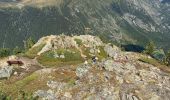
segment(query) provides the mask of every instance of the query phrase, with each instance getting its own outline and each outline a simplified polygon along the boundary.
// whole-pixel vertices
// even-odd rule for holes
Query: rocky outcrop
[[[46,98],[52,95],[57,99],[64,99],[70,100],[74,99],[78,100],[82,99],[93,100],[98,100],[102,99],[109,100],[169,100],[170,96],[170,74],[162,71],[158,68],[157,67],[150,64],[145,63],[135,60],[137,61],[127,62],[117,62],[116,60],[109,58],[111,59],[105,60],[104,60],[95,64],[82,64],[77,67],[75,71],[77,77],[78,77],[73,86],[70,86],[69,83],[62,82],[56,81],[48,81],[47,84],[49,88],[49,90],[47,91],[43,91],[42,96],[41,94],[42,90],[37,91],[35,94],[41,97],[49,100],[53,100],[54,99],[48,98]],[[51,91],[50,93],[48,92]]]
[[[83,49],[90,48],[94,48],[98,46],[103,46],[103,51],[108,55],[105,58],[98,60],[94,63],[91,59],[86,59],[85,64],[80,64],[75,67],[71,66],[67,66],[66,68],[55,68],[50,70],[48,69],[42,69],[39,73],[41,72],[42,78],[45,73],[50,75],[60,73],[59,76],[55,75],[52,79],[47,81],[47,85],[48,89],[46,90],[37,90],[33,95],[38,96],[42,99],[53,100],[57,99],[68,100],[74,100],[72,99],[79,100],[83,99],[90,100],[99,100],[103,99],[108,100],[161,100],[161,99],[165,100],[169,100],[170,96],[170,74],[161,70],[159,67],[167,67],[164,66],[146,63],[139,60],[141,58],[145,57],[143,58],[154,59],[149,56],[138,53],[130,52],[124,52],[114,45],[110,44],[106,44],[102,42],[99,38],[87,35],[83,35],[81,36],[76,36],[72,37],[64,36],[54,36],[46,37],[41,40],[35,46],[40,44],[43,42],[47,42],[44,39],[48,40],[49,43],[54,45],[48,50],[51,50],[61,48],[65,48],[69,49],[73,47],[81,51],[80,44],[82,45]],[[55,80],[55,77],[59,77],[61,78]],[[61,42],[59,44],[57,40]],[[60,57],[57,54],[56,57]],[[79,44],[76,42],[79,41]],[[78,39],[77,41],[74,39]]]
[[[121,50],[117,47],[115,46],[111,46],[110,44],[106,44],[108,45],[105,45],[104,49],[108,55],[108,56],[113,58],[116,59],[120,53]]]
[[[71,48],[72,47],[77,48],[77,45],[73,38],[72,38],[68,36],[63,35],[59,36],[55,35],[51,35],[51,36],[44,37],[39,40],[33,47],[33,48],[40,45],[41,44],[45,44],[45,46],[41,49],[43,50],[39,51],[38,55],[39,55],[45,52],[50,50],[54,50],[55,48],[55,50],[59,48],[61,49],[61,48],[65,49],[63,48]]]
[[[11,75],[13,71],[13,66],[4,66],[6,67],[2,67],[0,70],[0,79],[3,78],[9,78]]]
[[[101,40],[101,39],[95,36],[88,35],[72,36],[74,37],[63,35],[50,35],[52,36],[47,36],[40,39],[32,48],[36,48],[37,47],[44,44],[43,48],[39,51],[37,55],[40,55],[45,52],[52,50],[63,49],[67,49],[74,48],[81,52],[82,52],[81,48],[79,48],[79,46],[80,44],[76,42],[80,41],[82,45],[83,45],[87,48],[93,48],[99,46],[104,46],[104,44]],[[55,55],[55,57],[58,57],[58,55]],[[64,58],[63,56],[60,58]],[[77,40],[79,41],[76,41]]]

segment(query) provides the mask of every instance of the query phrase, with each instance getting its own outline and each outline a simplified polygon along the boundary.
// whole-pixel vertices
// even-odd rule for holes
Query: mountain
[[[117,42],[123,44],[132,44],[145,45],[149,40],[153,40],[161,48],[167,49],[170,48],[169,39],[170,41],[170,20],[169,22],[170,14],[170,6],[168,3],[164,3],[158,0],[112,0],[104,0],[106,1],[98,0],[83,0],[41,0],[0,0],[0,47],[9,47],[22,46],[24,41],[30,36],[37,40],[41,37],[51,34],[61,34],[63,33],[69,35],[87,34],[96,35],[102,38],[102,40],[113,42]]]
[[[163,3],[170,3],[170,0],[159,0]]]
[[[121,49],[114,45],[110,43],[103,43],[99,37],[88,35],[67,36],[65,35],[51,35],[40,38],[37,43],[25,54],[21,55],[16,55],[5,58],[0,58],[0,91],[5,92],[8,96],[12,96],[10,100],[15,100],[15,99],[19,93],[18,99],[22,99],[31,100],[38,95],[39,99],[33,99],[35,100],[80,100],[84,99],[89,100],[102,100],[100,99],[109,100],[165,100],[169,100],[170,96],[170,68],[160,63],[151,57],[147,55],[138,53],[121,51]],[[23,63],[22,65],[14,65],[16,64],[6,65],[9,61],[13,62],[15,61],[19,61]],[[0,100],[3,96],[4,99],[4,95],[0,92]],[[32,92],[33,97],[29,96]]]

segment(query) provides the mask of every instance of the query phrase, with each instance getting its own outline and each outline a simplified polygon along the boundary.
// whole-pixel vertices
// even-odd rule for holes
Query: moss
[[[31,58],[32,59],[36,57],[38,52],[42,50],[42,48],[46,45],[44,44],[40,44],[40,45],[32,48],[25,53],[25,56]]]
[[[0,92],[0,100],[13,100],[15,98],[15,100],[38,100],[38,97],[34,97],[32,93],[25,93],[24,91],[20,92],[21,93],[17,95],[19,96],[15,97],[10,96],[9,95],[1,91]]]
[[[20,88],[23,89],[21,88],[33,81],[37,79],[38,77],[38,75],[34,73],[29,76],[21,80],[16,82],[15,85]]]
[[[152,58],[142,57],[138,60],[149,64],[151,64],[157,66],[159,66],[161,64],[156,60]]]
[[[99,47],[100,53],[98,55],[99,59],[102,59],[107,57],[107,53],[105,51],[103,46],[99,46],[98,49]]]
[[[75,83],[76,80],[72,78],[68,81],[68,85],[72,87],[73,85],[74,87]]]
[[[83,62],[83,58],[81,56],[80,52],[78,50],[74,49],[68,49],[70,50],[64,49],[59,49],[55,51],[49,51],[45,53],[44,53],[40,56],[38,58],[38,62],[42,64],[42,65],[49,66],[58,66],[62,65],[77,64]],[[62,55],[66,56],[63,58],[58,58],[60,57],[56,58],[54,56],[55,54]]]
[[[19,91],[23,91],[25,86],[29,85],[30,83],[38,78],[38,75],[34,73],[29,76],[25,77],[25,78],[14,83],[6,84],[6,82],[4,81],[0,83],[0,91],[2,91],[7,94],[11,96],[13,98],[17,98],[18,97],[18,93]]]

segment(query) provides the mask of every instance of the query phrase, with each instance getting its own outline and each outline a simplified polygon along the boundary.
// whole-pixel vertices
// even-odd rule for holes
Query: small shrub
[[[22,49],[17,46],[13,49],[13,54],[16,55],[22,53]]]
[[[8,48],[1,48],[0,51],[0,57],[6,57],[10,55],[10,49]]]
[[[151,55],[152,55],[152,54],[154,51],[156,47],[153,41],[151,41],[146,45],[144,53]]]
[[[1,91],[0,92],[0,100],[12,100],[11,97]]]
[[[74,86],[75,85],[75,81],[77,80],[74,79],[70,79],[68,83],[70,87],[71,86]]]
[[[166,56],[166,61],[167,65],[170,65],[170,52],[169,50]]]
[[[35,43],[35,40],[31,37],[29,37],[24,43],[25,51],[29,50]]]

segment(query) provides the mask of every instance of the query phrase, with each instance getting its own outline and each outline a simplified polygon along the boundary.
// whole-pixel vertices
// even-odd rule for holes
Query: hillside
[[[169,100],[170,96],[170,68],[159,63],[159,62],[147,55],[138,53],[121,51],[118,47],[110,43],[103,43],[99,37],[88,35],[67,36],[65,35],[51,35],[40,38],[37,43],[23,55],[12,56],[5,58],[0,58],[0,90],[13,98],[8,100],[14,100],[19,93],[33,93],[32,99],[28,97],[24,100],[32,100],[34,97],[39,96],[39,100],[76,100],[83,100],[81,99],[90,100],[98,100],[102,99],[107,100]],[[6,61],[14,61],[16,60],[21,61],[25,64],[21,65],[7,65]],[[26,96],[28,94],[23,94]],[[2,98],[0,95],[0,99]]]
[[[37,40],[41,37],[51,34],[58,34],[63,33],[68,35],[75,34],[88,34],[100,36],[103,40],[107,40],[111,42],[117,42],[123,44],[136,44],[143,45],[150,40],[155,41],[159,47],[166,49],[170,48],[169,40],[170,35],[169,33],[170,29],[170,25],[169,18],[170,18],[169,11],[170,7],[168,3],[164,3],[157,0],[111,0],[107,0],[103,1],[99,0],[84,0],[86,1],[78,0],[14,0],[16,1],[8,0],[1,0],[0,3],[0,47],[13,47],[17,45],[22,47],[24,39],[25,40],[30,36]]]

